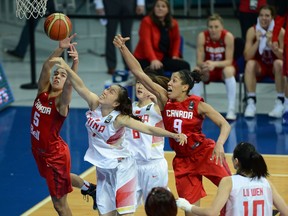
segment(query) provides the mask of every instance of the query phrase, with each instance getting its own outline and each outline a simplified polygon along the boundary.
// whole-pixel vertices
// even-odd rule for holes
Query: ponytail
[[[239,174],[249,174],[251,178],[258,178],[265,177],[269,176],[269,175],[266,163],[264,159],[261,154],[258,153],[253,145],[249,143],[245,142],[240,142],[235,148],[233,154],[233,158],[237,158],[239,162],[239,166],[237,170],[238,175]]]

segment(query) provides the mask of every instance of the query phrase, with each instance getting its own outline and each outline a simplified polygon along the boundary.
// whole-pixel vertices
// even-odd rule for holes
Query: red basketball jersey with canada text
[[[210,37],[208,30],[206,30],[205,32],[204,30],[205,41],[204,45],[205,57],[205,61],[207,60],[216,61],[220,61],[225,60],[225,49],[226,51],[225,37],[227,33],[227,30],[222,30],[221,33],[220,39],[216,41],[213,41]]]
[[[185,101],[180,102],[169,100],[167,102],[162,113],[163,120],[166,130],[173,132],[184,133],[187,137],[187,142],[184,146],[180,146],[178,142],[171,138],[169,140],[170,145],[173,150],[179,155],[191,155],[193,150],[193,145],[201,142],[205,139],[205,135],[202,132],[202,126],[204,118],[198,114],[198,105],[200,101],[204,101],[203,98],[194,95],[190,95]]]
[[[31,142],[33,147],[47,153],[52,153],[56,151],[59,147],[59,145],[64,144],[64,140],[60,137],[59,133],[64,121],[66,117],[62,116],[57,110],[55,104],[55,97],[49,98],[48,92],[44,92],[39,95],[35,100],[32,108],[31,121],[30,131],[31,135]]]

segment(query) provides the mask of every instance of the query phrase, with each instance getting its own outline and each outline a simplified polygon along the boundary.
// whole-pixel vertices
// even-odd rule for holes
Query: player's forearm
[[[251,59],[254,58],[255,55],[258,49],[259,45],[259,41],[256,41],[250,48],[244,51],[244,57],[246,61]]]
[[[50,55],[46,60],[43,65],[44,69],[45,67],[47,71],[48,70],[51,69],[54,65],[56,63],[51,63],[50,61],[53,57],[57,57],[61,56],[62,52],[63,54],[64,49],[59,47],[55,49],[51,55],[50,53]]]
[[[143,71],[140,64],[137,59],[136,59],[125,45],[124,45],[119,48],[119,49],[127,65],[131,71],[136,77],[137,79],[141,77],[139,77]]]

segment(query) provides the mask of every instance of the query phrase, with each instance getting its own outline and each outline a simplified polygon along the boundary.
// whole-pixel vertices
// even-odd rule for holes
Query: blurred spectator
[[[121,33],[123,37],[131,37],[132,28],[133,24],[133,18],[118,18],[124,16],[132,16],[136,14],[139,15],[144,14],[145,8],[145,0],[137,0],[137,6],[135,6],[135,0],[94,0],[96,7],[96,14],[100,15],[115,16],[119,16],[116,18],[108,18],[106,26],[106,46],[105,50],[106,64],[108,68],[107,74],[114,74],[117,64],[116,52],[115,47],[112,42],[114,37],[117,33],[117,27],[120,22]],[[126,44],[126,45],[130,51],[132,47],[130,39]],[[125,66],[127,69],[126,65]]]
[[[236,118],[235,110],[236,94],[236,85],[235,74],[236,70],[233,64],[234,42],[234,38],[232,34],[223,27],[223,20],[218,14],[214,14],[208,18],[207,25],[208,29],[204,31],[199,33],[197,41],[197,69],[201,70],[202,75],[202,81],[208,83],[211,81],[219,81],[224,80],[226,88],[228,102],[228,106],[226,118],[228,120],[235,120]],[[195,85],[192,91],[193,94],[200,96],[202,92],[201,88],[202,88],[203,82]]]
[[[241,34],[243,39],[245,40],[247,31],[251,26],[256,25],[257,21],[257,19],[260,7],[266,4],[266,0],[240,0],[239,11],[239,18],[241,30]]]
[[[264,78],[265,76],[269,76],[275,80],[275,85],[277,94],[277,98],[275,102],[275,105],[272,111],[267,114],[271,117],[278,118],[282,117],[284,98],[284,79],[282,74],[283,60],[283,45],[284,29],[281,29],[278,39],[279,45],[279,49],[272,49],[272,33],[274,26],[274,19],[275,12],[272,7],[268,5],[265,5],[260,8],[257,24],[249,28],[247,33],[245,46],[244,53],[245,60],[247,61],[244,74],[245,84],[247,91],[247,105],[244,114],[245,117],[255,117],[256,111],[256,86],[257,82]]]
[[[158,74],[162,75],[164,71],[172,71],[172,72],[184,69],[190,70],[190,66],[189,63],[183,60],[181,54],[180,48],[181,38],[178,23],[171,15],[170,5],[167,0],[156,0],[153,6],[153,8],[147,16],[142,19],[139,30],[139,41],[136,47],[134,54],[143,69],[149,66],[153,70],[157,70]]]

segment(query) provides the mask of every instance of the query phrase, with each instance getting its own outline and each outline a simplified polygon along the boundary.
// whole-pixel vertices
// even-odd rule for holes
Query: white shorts
[[[138,175],[137,196],[137,206],[141,205],[145,202],[147,197],[149,193],[152,189],[154,187],[167,187],[168,181],[168,166],[167,162],[165,158],[161,159],[152,160],[144,164],[142,163],[137,163],[138,169]]]
[[[134,157],[131,157],[120,160],[118,166],[114,169],[105,169],[96,167],[97,183],[97,197],[96,197],[98,209],[101,214],[105,214],[117,210],[119,214],[126,214],[135,212],[137,202],[136,198],[137,176],[137,166]]]

